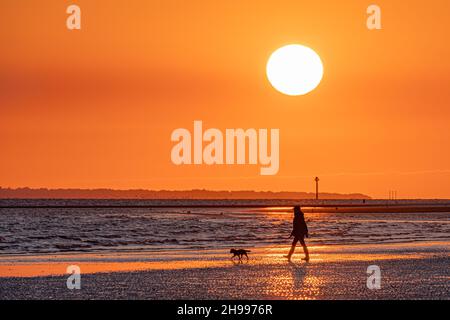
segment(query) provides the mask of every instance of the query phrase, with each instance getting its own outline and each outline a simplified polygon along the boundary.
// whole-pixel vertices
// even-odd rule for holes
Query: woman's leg
[[[305,260],[308,261],[309,261],[309,252],[305,242],[304,237],[301,237],[299,240],[303,248],[305,255]]]
[[[291,248],[287,256],[288,260],[290,260],[292,255],[293,255],[294,251],[298,241],[300,240],[296,237],[294,237],[291,247]]]

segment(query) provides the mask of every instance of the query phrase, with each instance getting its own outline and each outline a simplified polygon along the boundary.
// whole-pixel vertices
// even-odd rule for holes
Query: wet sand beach
[[[282,257],[288,247],[257,248],[246,262],[230,261],[229,255],[222,251],[181,252],[161,253],[157,255],[145,253],[126,253],[80,254],[44,256],[4,257],[0,260],[0,299],[446,299],[450,299],[450,259],[448,242],[425,243],[311,247],[312,258],[309,264],[301,261],[302,254],[300,248],[291,264]],[[81,290],[68,290],[66,283],[65,267],[73,264],[81,266]],[[381,271],[381,290],[371,290],[366,286],[368,265],[378,265]]]

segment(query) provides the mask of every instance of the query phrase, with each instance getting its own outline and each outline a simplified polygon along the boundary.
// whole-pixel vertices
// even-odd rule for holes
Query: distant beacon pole
[[[317,177],[315,177],[316,187],[316,200],[318,200],[319,196],[319,190],[318,186],[319,178]]]

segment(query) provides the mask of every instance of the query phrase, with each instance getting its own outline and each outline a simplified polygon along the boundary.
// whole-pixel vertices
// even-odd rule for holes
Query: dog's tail
[[[250,250],[245,250],[247,253],[252,251]]]

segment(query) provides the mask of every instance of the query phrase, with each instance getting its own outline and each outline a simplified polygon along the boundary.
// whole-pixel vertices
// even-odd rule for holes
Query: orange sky
[[[332,192],[360,192],[376,197],[387,197],[389,190],[397,190],[398,197],[450,198],[450,23],[448,19],[450,4],[449,0],[369,1],[263,1],[150,1],[144,0],[64,1],[2,0],[0,6],[0,187],[30,187],[186,189],[192,188],[314,191],[314,175],[321,176],[321,190]],[[259,176],[259,166],[174,166],[170,160],[171,131],[182,126],[191,130],[194,120],[202,120],[205,128],[280,128],[280,169],[277,176]],[[310,46],[321,56],[325,71],[323,81],[316,90],[305,96],[294,97],[284,96],[273,89],[265,77],[265,65],[270,54],[278,48],[291,42]],[[374,2],[382,8],[383,31],[369,31],[366,27],[366,7]],[[82,31],[66,30],[66,7],[73,3],[80,5],[82,12]]]

